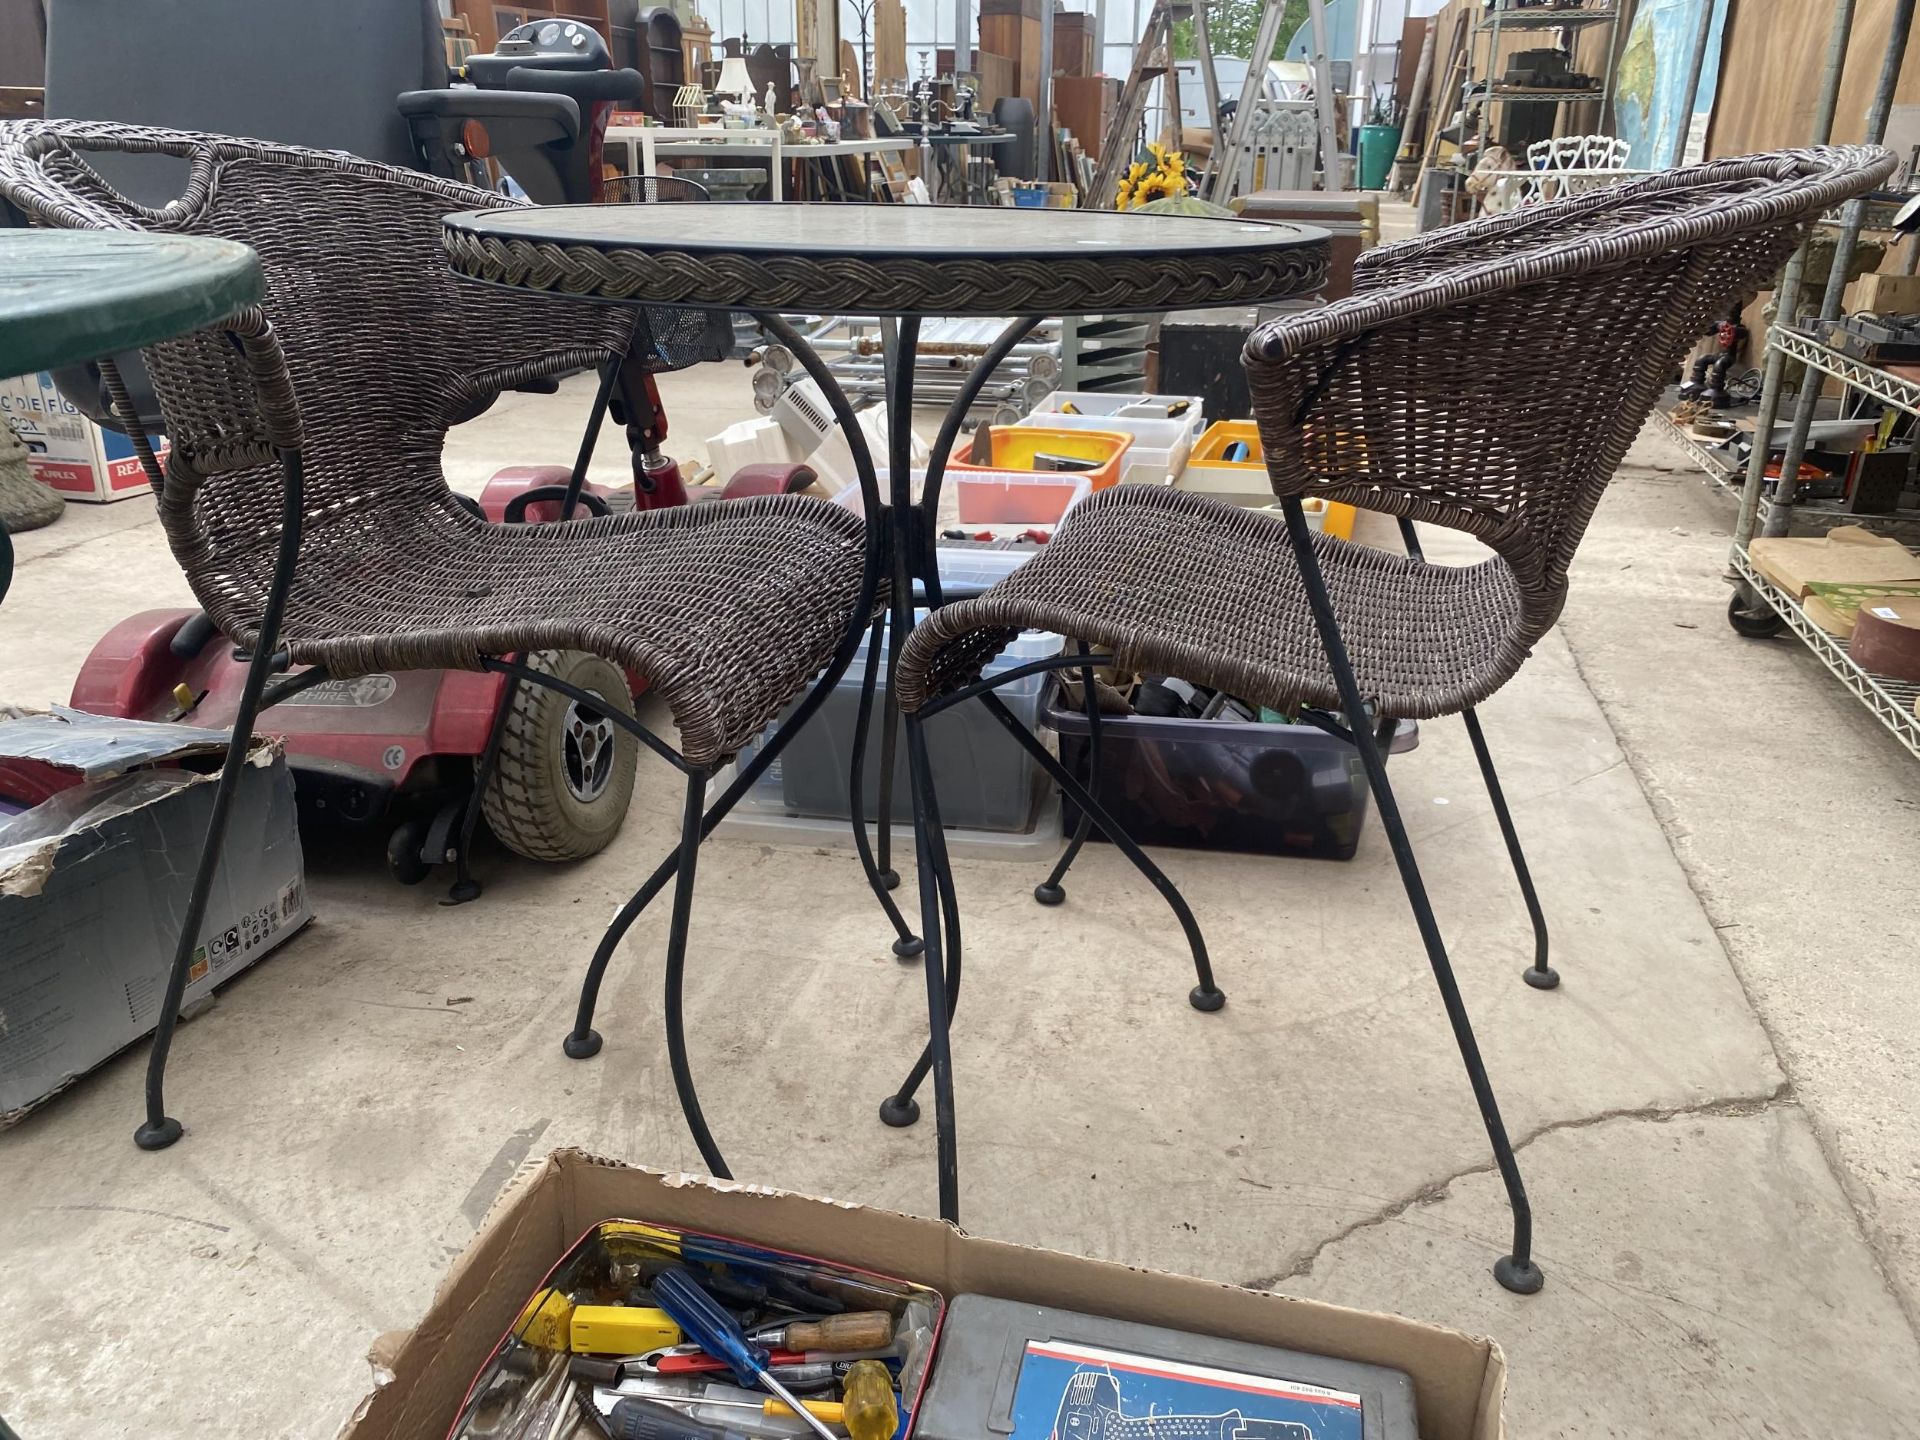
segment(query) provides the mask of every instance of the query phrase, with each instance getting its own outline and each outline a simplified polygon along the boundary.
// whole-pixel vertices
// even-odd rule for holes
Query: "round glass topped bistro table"
[[[178,336],[211,325],[258,301],[264,283],[257,257],[248,247],[224,240],[144,233],[14,229],[0,231],[0,376],[11,376],[75,365]],[[0,599],[8,590],[13,568],[12,545],[0,523]]]
[[[916,583],[930,605],[942,603],[934,550],[942,474],[967,412],[993,371],[1044,317],[1133,314],[1278,302],[1318,291],[1326,276],[1329,237],[1313,227],[1103,212],[982,207],[711,204],[703,206],[560,206],[454,214],[445,219],[443,241],[455,272],[475,280],[595,302],[748,311],[820,385],[852,448],[869,525],[886,527],[870,554],[889,571],[891,654],[898,655],[913,624]],[[954,998],[943,962],[943,916],[957,983],[957,905],[935,877],[947,867],[919,727],[907,716],[930,1030],[926,1051],[900,1092],[881,1109],[889,1123],[908,1124],[918,1113],[911,1096],[930,1067],[935,1085],[941,1213],[958,1220],[958,1189],[947,1022]],[[887,360],[889,495],[881,497],[863,432],[830,372],[783,314],[876,316],[896,321],[896,342]],[[1014,317],[973,368],[942,420],[919,497],[914,497],[910,449],[915,354],[922,318]],[[585,1056],[599,1048],[590,1026],[601,973],[625,926],[617,921],[588,975],[568,1052]],[[782,726],[713,807],[723,814],[779,752],[789,728]],[[689,1081],[679,1096],[698,1139],[704,1132]],[[1218,997],[1198,948],[1204,992]],[[854,830],[867,860],[860,808],[855,808]],[[1153,875],[1150,861],[1129,845],[1129,858]],[[639,909],[631,902],[621,916],[629,925]]]

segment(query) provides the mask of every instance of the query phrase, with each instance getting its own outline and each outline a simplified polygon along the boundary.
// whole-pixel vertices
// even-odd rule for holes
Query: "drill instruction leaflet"
[[[1355,1394],[1304,1383],[1056,1340],[1031,1340],[1026,1343],[1014,1397],[1012,1440],[1363,1440],[1362,1398]]]

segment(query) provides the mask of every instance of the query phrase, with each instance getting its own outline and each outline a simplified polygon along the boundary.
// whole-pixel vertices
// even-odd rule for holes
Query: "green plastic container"
[[[1385,188],[1400,141],[1401,127],[1391,125],[1364,125],[1359,128],[1358,159],[1358,181],[1360,190],[1377,191]]]

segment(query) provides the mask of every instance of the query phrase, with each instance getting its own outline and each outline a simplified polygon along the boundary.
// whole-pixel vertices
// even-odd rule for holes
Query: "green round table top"
[[[0,229],[0,378],[77,364],[186,334],[224,320],[260,299],[265,285],[257,255],[245,245],[220,239],[120,231]]]

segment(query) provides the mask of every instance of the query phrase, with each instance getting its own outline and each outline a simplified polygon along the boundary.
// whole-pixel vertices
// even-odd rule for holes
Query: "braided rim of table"
[[[751,310],[900,315],[1042,316],[1149,312],[1253,303],[1314,292],[1325,280],[1330,249],[1324,232],[1306,226],[1235,226],[1240,232],[1263,231],[1241,246],[1200,251],[1174,246],[1072,254],[971,254],[960,237],[967,222],[955,211],[955,249],[947,255],[892,254],[851,243],[839,254],[743,246],[738,252],[712,248],[654,248],[611,233],[604,242],[553,238],[566,229],[568,207],[546,207],[539,218],[549,237],[514,235],[495,211],[448,216],[442,236],[451,266],[459,274],[500,285],[592,300]],[[720,216],[734,207],[712,206],[699,219]],[[1153,220],[1140,218],[1144,236],[1151,237]]]

